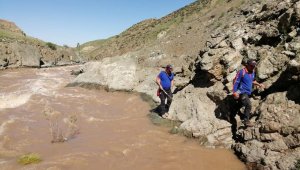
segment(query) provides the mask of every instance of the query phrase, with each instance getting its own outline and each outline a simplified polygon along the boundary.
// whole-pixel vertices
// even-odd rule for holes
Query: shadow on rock
[[[206,87],[210,87],[214,85],[214,82],[212,80],[214,79],[214,75],[207,72],[206,71],[196,70],[196,74],[195,75],[191,81],[190,83],[195,87],[206,88]]]
[[[300,104],[300,83],[299,83],[295,85],[290,87],[288,91],[287,92],[287,97],[288,99],[293,101],[297,104]]]
[[[223,99],[214,97],[212,95],[208,94],[209,97],[215,102],[217,106],[214,112],[216,117],[216,118],[228,121],[230,123],[231,123],[232,138],[236,141],[243,142],[243,140],[241,136],[237,134],[238,128],[238,123],[236,119],[236,116],[237,114],[242,121],[244,118],[244,114],[240,111],[242,107],[241,103],[240,103],[236,100],[230,95],[228,95],[224,98]],[[241,128],[245,128],[243,125]]]
[[[161,112],[161,108],[159,104],[158,106],[157,106],[150,110],[151,113],[155,113],[160,116],[162,116]],[[169,106],[167,105],[165,107],[167,113],[169,110]]]
[[[266,98],[268,95],[273,93],[280,92],[288,91],[287,93],[287,97],[288,99],[293,101],[298,104],[300,104],[300,79],[300,68],[298,65],[294,66],[292,65],[294,64],[289,64],[287,69],[281,73],[280,74],[280,75],[276,82],[272,83],[272,85],[267,89],[260,94],[262,98]]]

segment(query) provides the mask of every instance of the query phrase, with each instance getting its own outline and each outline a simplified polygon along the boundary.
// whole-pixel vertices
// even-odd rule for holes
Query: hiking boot
[[[248,120],[249,121],[244,121],[244,125],[247,127],[253,127],[255,125],[253,124]]]

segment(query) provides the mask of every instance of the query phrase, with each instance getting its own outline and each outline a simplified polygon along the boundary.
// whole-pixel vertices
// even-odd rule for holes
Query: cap
[[[173,69],[172,64],[171,66],[170,64],[166,66],[166,69]]]
[[[254,66],[256,66],[257,63],[256,62],[254,59],[250,59],[247,61],[247,65]]]

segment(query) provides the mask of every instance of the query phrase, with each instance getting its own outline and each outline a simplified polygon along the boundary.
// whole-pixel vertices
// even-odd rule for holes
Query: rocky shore
[[[299,30],[300,14],[300,1],[294,0],[274,0],[264,2],[256,1],[249,2],[240,8],[226,26],[215,29],[207,41],[205,47],[199,50],[199,55],[194,58],[185,56],[184,60],[165,57],[163,53],[154,54],[150,53],[149,58],[141,59],[140,55],[146,51],[142,50],[89,63],[84,66],[83,72],[72,82],[78,84],[93,83],[117,90],[134,91],[147,94],[152,97],[154,101],[159,101],[156,92],[157,87],[154,80],[161,69],[158,64],[153,66],[148,63],[160,63],[177,60],[184,61],[179,64],[175,62],[176,85],[173,102],[169,112],[169,119],[182,121],[180,128],[188,131],[204,145],[210,147],[221,147],[232,148],[236,153],[251,169],[293,169],[300,160],[300,54],[300,34]],[[252,111],[254,115],[251,120],[256,126],[245,128],[241,124],[239,115],[232,119],[231,107],[233,104],[231,96],[232,82],[237,72],[248,59],[254,59],[258,61],[257,72],[257,80],[266,86],[265,90],[254,89],[252,100]]]
[[[160,102],[156,94],[157,86],[154,80],[165,64],[173,64],[175,69],[175,85],[173,101],[169,111],[169,119],[182,122],[179,129],[187,131],[203,145],[211,148],[220,147],[230,148],[234,150],[238,157],[246,163],[250,169],[295,169],[300,167],[300,0],[268,0],[264,1],[254,0],[226,0],[232,7],[216,7],[220,1],[212,0],[205,0],[200,6],[198,1],[194,3],[192,9],[203,10],[204,15],[198,18],[193,13],[189,14],[191,19],[171,31],[160,31],[151,45],[139,46],[133,51],[127,52],[131,47],[126,48],[126,53],[119,51],[114,52],[120,55],[86,63],[81,69],[72,73],[78,75],[71,85],[88,85],[105,87],[110,90],[132,91],[147,94],[156,102]],[[54,50],[48,46],[35,44],[25,41],[13,41],[6,39],[0,39],[0,67],[42,67],[82,63],[79,53],[70,48],[62,47]],[[252,114],[251,122],[256,126],[247,128],[241,125],[240,115],[233,116],[232,109],[234,103],[231,93],[233,79],[238,71],[248,59],[255,59],[258,63],[256,71],[256,80],[266,86],[266,90],[254,89],[252,99]],[[92,54],[102,59],[106,54],[98,54],[97,50]],[[156,28],[151,21],[150,26],[145,26],[141,29],[147,31],[147,27]],[[176,12],[176,17],[184,15],[184,10]],[[127,45],[116,41],[116,46],[122,47]],[[168,22],[172,20],[173,15],[169,15]],[[223,10],[223,13],[217,15],[218,10]],[[211,11],[205,9],[211,5]],[[20,36],[26,36],[21,31]],[[129,34],[131,38],[136,36]],[[109,50],[101,51],[109,53]],[[191,53],[195,50],[197,54]]]
[[[17,26],[12,22],[0,19],[0,69],[10,68],[27,67],[34,67],[38,68],[43,67],[48,67],[69,65],[81,63],[81,64],[85,62],[79,54],[78,50],[65,46],[59,46],[49,42],[47,43],[35,38],[28,36]]]

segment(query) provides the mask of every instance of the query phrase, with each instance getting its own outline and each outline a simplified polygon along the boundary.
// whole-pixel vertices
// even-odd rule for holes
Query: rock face
[[[252,2],[242,9],[241,14],[237,13],[236,16],[242,22],[233,22],[230,29],[219,31],[211,35],[210,42],[214,42],[201,52],[195,63],[195,79],[203,74],[209,75],[210,82],[221,82],[223,86],[207,93],[210,98],[215,102],[219,109],[214,112],[224,116],[219,117],[232,120],[226,116],[232,114],[230,106],[234,104],[223,93],[230,93],[232,86],[232,81],[237,70],[241,69],[242,64],[249,59],[256,59],[258,62],[256,73],[258,81],[263,82],[267,88],[264,92],[255,91],[254,94],[262,100],[251,100],[253,108],[252,112],[260,115],[251,121],[256,123],[253,128],[245,128],[239,127],[239,119],[235,117],[237,122],[233,124],[235,130],[232,131],[235,141],[232,147],[243,161],[244,160],[250,167],[257,169],[292,169],[300,158],[299,149],[300,151],[299,138],[300,117],[299,72],[299,33],[295,30],[299,30],[298,14],[297,10],[300,1],[278,1],[274,0],[261,3]],[[224,45],[217,37],[223,37],[222,42],[229,42],[229,46]],[[175,110],[172,114],[177,114]]]
[[[182,121],[180,128],[191,132],[193,137],[200,138],[203,145],[211,147],[223,146],[229,149],[233,142],[231,135],[231,124],[225,120],[217,119],[216,118],[215,114],[213,114],[217,106],[214,102],[209,99],[206,95],[208,89],[200,89],[194,88],[191,84],[176,94],[174,98],[174,101],[169,111],[171,119],[178,120]]]
[[[73,49],[63,47],[53,50],[46,46],[38,45],[25,42],[20,42],[12,40],[13,41],[9,41],[1,42],[0,40],[0,60],[5,64],[2,64],[2,68],[11,67],[46,67],[57,66],[68,65],[83,62],[80,58],[78,54],[75,53]]]
[[[300,137],[300,112],[300,88],[300,33],[299,0],[268,0],[266,1],[247,1],[234,12],[231,18],[226,18],[226,25],[213,29],[203,48],[198,48],[199,53],[194,56],[185,55],[179,56],[170,56],[159,46],[169,41],[163,42],[166,38],[170,38],[169,32],[159,35],[158,45],[151,49],[147,48],[124,55],[103,60],[99,62],[86,64],[84,73],[79,75],[75,82],[95,83],[119,90],[135,91],[145,93],[151,96],[156,101],[160,101],[156,95],[157,86],[154,81],[162,66],[171,63],[175,65],[175,88],[173,102],[169,110],[169,119],[178,120],[182,122],[180,129],[191,133],[193,137],[199,138],[203,145],[211,147],[221,146],[227,148],[231,147],[243,161],[253,169],[292,169],[300,159]],[[231,96],[232,82],[237,72],[249,58],[257,60],[256,79],[266,86],[265,90],[254,89],[252,99],[251,97],[254,128],[241,126],[240,116],[233,112],[235,103]],[[210,16],[208,23],[216,22],[215,16]],[[234,9],[228,9],[228,15]],[[181,35],[175,36],[180,39]],[[119,75],[113,72],[118,71]]]
[[[24,35],[24,32],[18,27],[17,27],[15,23],[11,22],[1,19],[0,20],[0,29],[5,30],[9,30],[7,31],[12,32],[20,35]]]
[[[288,94],[289,92],[277,92],[279,93],[274,93],[267,96],[266,100],[261,103],[257,110],[260,115],[256,127],[238,131],[242,137],[243,135],[244,143],[238,143],[234,145],[235,150],[239,153],[242,159],[247,162],[255,162],[259,164],[258,166],[273,169],[291,169],[295,166],[296,160],[300,160],[300,138],[299,131],[300,117],[299,119],[300,111],[300,105],[289,99]],[[298,94],[295,94],[299,100],[299,86],[295,87]]]
[[[139,66],[137,61],[136,54],[129,53],[122,56],[118,56],[109,58],[105,58],[98,62],[90,62],[86,63],[83,67],[83,73],[78,76],[71,84],[93,84],[100,85],[106,87],[111,90],[135,91],[137,92],[144,93],[152,97],[154,101],[159,101],[159,99],[156,95],[157,86],[155,82],[155,77],[159,74],[160,70],[159,68],[147,68]]]
[[[79,75],[74,81],[74,83],[89,83],[98,84],[104,86],[108,86],[109,89],[121,90],[132,91],[134,87],[137,83],[136,74],[136,60],[134,56],[126,55],[124,56],[108,58],[103,59],[101,62],[93,62],[85,64],[84,73]]]
[[[40,61],[42,57],[39,51],[36,47],[24,44],[20,45],[16,43],[15,42],[12,46],[12,51],[14,52],[14,56],[19,59],[20,63],[21,66],[34,67],[40,67]]]
[[[83,62],[78,53],[77,54],[73,48],[64,47],[60,47],[53,44],[54,48],[50,48],[49,44],[45,43],[40,40],[31,37],[27,37],[25,33],[13,23],[8,21],[2,20],[0,18],[0,33],[1,31],[0,40],[0,69],[11,67],[44,67],[57,66],[68,65]]]

